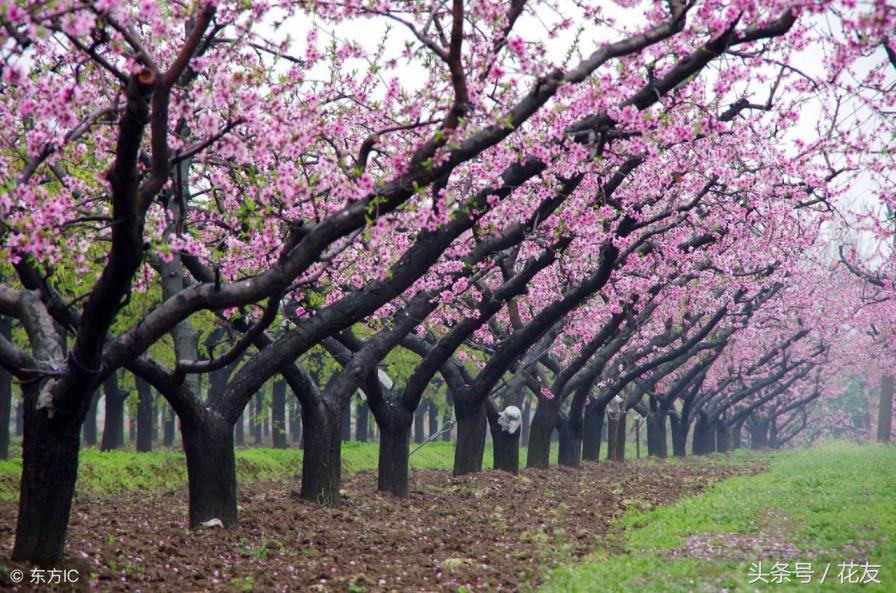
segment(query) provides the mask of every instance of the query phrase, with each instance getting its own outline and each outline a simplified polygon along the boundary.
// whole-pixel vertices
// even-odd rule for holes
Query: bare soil
[[[551,568],[577,559],[608,543],[609,523],[629,508],[649,509],[701,491],[710,484],[733,475],[759,471],[759,466],[739,467],[703,461],[672,463],[646,461],[622,464],[587,464],[579,471],[553,467],[549,471],[527,470],[517,477],[494,471],[456,479],[440,470],[413,471],[409,498],[403,500],[376,492],[376,475],[370,471],[344,477],[344,492],[338,508],[325,508],[297,499],[296,483],[256,483],[240,485],[240,522],[236,529],[209,528],[186,530],[186,490],[107,497],[80,495],[74,505],[64,566],[80,571],[78,585],[17,585],[15,591],[239,592],[243,591],[358,592],[447,592],[522,591],[534,589]],[[0,504],[0,559],[10,557],[15,525],[15,504]],[[20,568],[29,582],[31,567],[6,561],[0,588],[11,587],[8,570]]]

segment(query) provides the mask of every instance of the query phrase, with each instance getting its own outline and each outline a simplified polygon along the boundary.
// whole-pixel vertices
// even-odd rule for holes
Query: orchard
[[[784,590],[802,583],[896,591],[896,518],[892,506],[896,459],[891,443],[896,346],[896,7],[892,0],[438,0],[242,1],[0,0],[0,460],[0,581],[16,590],[239,591],[601,591]],[[862,517],[829,510],[863,507]]]

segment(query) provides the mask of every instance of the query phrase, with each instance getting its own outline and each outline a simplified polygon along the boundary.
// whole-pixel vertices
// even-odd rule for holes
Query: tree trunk
[[[619,462],[624,462],[626,458],[625,453],[626,445],[627,411],[620,416],[617,428],[617,438],[618,440],[615,453],[616,453],[615,461]]]
[[[282,380],[276,380],[273,385],[271,407],[272,437],[273,447],[282,449],[287,447],[286,420],[286,383]]]
[[[878,418],[877,437],[878,442],[885,443],[889,443],[891,438],[893,405],[894,393],[894,379],[891,375],[886,375],[881,378]]]
[[[292,404],[290,410],[290,434],[292,442],[297,444],[301,442],[301,409],[300,404],[297,398],[293,397],[291,400]]]
[[[703,455],[705,452],[705,423],[706,425],[705,415],[701,414],[698,414],[694,427],[692,438],[692,455]]]
[[[82,416],[57,413],[50,419],[45,409],[36,409],[37,394],[42,382],[25,388],[23,410],[24,414],[23,423],[27,426],[22,445],[22,469],[16,535],[12,559],[31,562],[44,567],[55,565],[62,557],[76,480]]]
[[[748,426],[751,438],[751,449],[763,449],[768,448],[768,423],[761,421],[750,422]]]
[[[95,391],[92,395],[84,423],[82,425],[82,437],[85,445],[90,446],[96,446],[98,441],[97,421],[98,409],[98,403],[100,396],[99,391]]]
[[[531,418],[531,404],[528,397],[524,403],[522,411],[521,434],[520,438],[522,447],[528,447],[529,442]]]
[[[170,406],[166,405],[164,408],[163,431],[163,446],[170,447],[173,445],[175,436],[175,415]]]
[[[236,469],[233,436],[233,426],[215,413],[208,413],[203,421],[181,422],[181,433],[187,465],[189,498],[189,526],[195,527],[204,522],[217,518],[226,527],[233,527],[237,521],[237,502]]]
[[[103,388],[105,399],[105,416],[101,450],[106,451],[122,448],[124,442],[124,403],[128,393],[119,389],[116,375],[112,374],[103,384]]]
[[[378,490],[388,492],[400,498],[406,497],[408,493],[408,481],[410,414],[403,428],[380,425],[380,435],[378,469]]]
[[[559,433],[559,448],[558,463],[564,467],[579,468],[581,464],[582,436],[581,430],[577,430],[571,421],[561,421],[558,431]]]
[[[420,402],[414,414],[413,427],[413,436],[415,444],[422,444],[426,439],[425,430],[426,418],[426,414],[428,403],[428,399]]]
[[[617,437],[619,421],[619,414],[607,413],[607,455],[606,457],[607,461],[615,461],[616,455],[616,449],[618,441]]]
[[[446,411],[442,417],[442,427],[447,426],[452,420],[450,411]],[[441,440],[444,442],[450,442],[452,438],[452,430],[447,430],[442,433]]]
[[[226,390],[229,377],[234,365],[231,364],[219,369],[213,371],[209,373],[208,382],[207,401],[211,404],[219,402]]]
[[[366,443],[369,439],[369,419],[370,409],[367,401],[363,401],[356,406],[355,440]]]
[[[670,418],[673,453],[675,457],[686,457],[686,446],[689,429],[689,422],[685,421],[682,417],[676,414],[670,414]]]
[[[625,461],[625,443],[626,421],[627,413],[623,412],[616,415],[608,414],[608,451],[607,460],[621,462]]]
[[[493,444],[493,469],[506,471],[517,475],[519,471],[520,443],[521,430],[519,428],[511,434],[506,431],[497,423],[498,416],[496,410],[495,413],[488,415],[488,422]]]
[[[552,435],[556,425],[559,412],[562,401],[556,397],[552,399],[540,398],[538,399],[530,427],[527,457],[527,467],[547,469],[550,463],[550,451]]]
[[[471,404],[464,402],[457,398],[454,405],[457,424],[457,441],[455,452],[453,475],[458,476],[481,471],[484,453],[487,421],[484,403]]]
[[[151,386],[146,382],[138,377],[135,377],[137,391],[138,393],[137,430],[136,449],[140,452],[150,452],[152,448],[154,412],[153,394]]]
[[[352,429],[351,425],[352,417],[352,407],[351,402],[348,402],[342,410],[340,422],[341,432],[341,441],[351,441],[352,435]]]
[[[743,421],[741,421],[736,423],[732,428],[731,435],[731,449],[739,449],[743,447],[742,437],[743,427]]]
[[[300,498],[328,506],[335,506],[338,502],[341,479],[341,439],[340,414],[323,405],[314,408],[304,405],[302,409],[304,441],[305,446],[303,456]]]
[[[270,406],[268,406],[268,409],[262,409],[262,434],[263,438],[269,437],[271,433],[270,426]]]
[[[237,421],[234,426],[234,434],[235,444],[238,446],[243,446],[245,443],[245,413],[241,413]]]
[[[22,437],[24,429],[24,405],[20,402],[16,407],[15,432],[16,437]]]
[[[705,429],[706,431],[706,436],[704,442],[705,448],[704,452],[708,454],[717,451],[716,434],[717,419],[708,416]]]
[[[428,399],[428,404],[427,408],[428,412],[428,438],[433,438],[439,429],[438,416],[438,409],[434,401]]]
[[[446,390],[446,401],[448,408],[443,414],[442,419],[442,425],[443,427],[452,422],[452,410],[454,407],[454,399],[450,390]],[[442,435],[441,439],[445,442],[450,442],[452,438],[452,430],[446,430]]]
[[[725,453],[730,450],[731,437],[729,428],[724,420],[719,420],[716,423],[715,435],[716,447],[717,452]]]
[[[598,462],[599,458],[601,440],[603,428],[605,406],[592,405],[586,406],[584,413],[584,422],[582,440],[582,456],[583,460]]]
[[[648,455],[660,458],[666,458],[668,454],[666,442],[667,438],[666,423],[666,414],[664,410],[657,408],[649,413],[646,419],[647,429],[647,439]]]
[[[694,429],[692,448],[692,452],[696,455],[702,455],[711,453],[716,450],[716,422],[705,413],[699,411]]]

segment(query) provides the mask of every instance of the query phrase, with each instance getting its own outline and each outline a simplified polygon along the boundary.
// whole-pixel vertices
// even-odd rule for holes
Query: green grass
[[[124,450],[101,452],[93,447],[81,451],[79,457],[78,491],[109,495],[125,492],[179,489],[187,483],[185,459],[182,452],[171,450],[161,450],[145,453]],[[239,482],[291,479],[300,473],[303,451],[296,449],[241,448],[236,450],[237,464],[237,477]],[[415,452],[416,444],[411,445],[410,465],[412,469],[442,469],[449,470],[453,467],[454,443],[438,441],[428,443]],[[377,469],[379,447],[374,443],[346,442],[342,446],[343,471],[354,472]],[[17,501],[21,464],[21,458],[0,461],[0,502]],[[489,469],[493,463],[490,442],[484,454],[484,466]],[[557,460],[556,444],[552,449],[553,463]],[[521,463],[525,463],[526,449],[521,450]]]
[[[582,563],[556,570],[541,589],[542,593],[625,592],[629,591],[674,593],[727,591],[747,592],[896,591],[896,449],[882,446],[833,443],[816,448],[769,454],[770,468],[763,474],[734,478],[716,485],[702,495],[645,513],[628,512],[617,525],[605,548]],[[839,564],[851,561],[880,565],[879,584],[851,584],[838,581]],[[751,564],[762,561],[762,573],[768,573],[775,561],[787,562],[792,581],[749,584]],[[814,572],[811,583],[803,583],[793,574],[795,562],[811,562]],[[722,551],[695,557],[693,553],[697,543],[712,545]],[[818,581],[828,562],[832,565],[823,585]],[[775,546],[795,546],[791,556]]]
[[[175,450],[157,450],[150,453],[140,453],[130,450],[102,452],[95,448],[85,448],[80,451],[78,492],[88,491],[106,495],[127,492],[163,489],[170,490],[185,486],[187,477],[183,452]],[[299,475],[302,459],[302,451],[297,449],[239,448],[237,452],[237,477],[240,482],[289,479]],[[434,440],[417,449],[418,445],[411,443],[410,465],[412,469],[453,469],[454,443]],[[342,443],[343,468],[346,473],[377,469],[378,447],[375,443],[352,442]],[[21,464],[20,458],[14,457],[0,462],[0,502],[17,501]],[[484,466],[489,469],[492,465],[491,441],[488,440],[484,456]],[[633,460],[636,456],[636,449],[633,443],[627,443],[626,457]],[[552,442],[551,463],[556,464],[558,455],[557,444]],[[522,447],[520,455],[521,466],[525,466],[527,450]],[[601,454],[606,456],[606,444],[603,444]],[[646,456],[646,447],[642,446],[642,456]],[[13,453],[20,453],[19,449],[14,448]]]

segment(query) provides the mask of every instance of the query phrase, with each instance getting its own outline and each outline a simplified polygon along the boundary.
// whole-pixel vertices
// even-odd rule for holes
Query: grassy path
[[[846,591],[890,593],[896,591],[896,447],[835,443],[811,449],[771,453],[768,473],[734,478],[716,485],[700,496],[644,513],[628,511],[603,549],[581,564],[565,567],[551,575],[541,593],[630,592],[795,592]],[[875,565],[881,568],[874,576]]]

